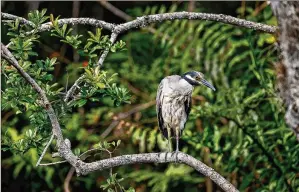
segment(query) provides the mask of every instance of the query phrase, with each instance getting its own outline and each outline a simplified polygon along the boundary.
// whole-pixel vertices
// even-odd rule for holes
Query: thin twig
[[[69,90],[70,91],[67,91],[64,101],[67,102],[72,95],[73,95],[77,88],[79,89],[80,88],[79,85],[82,81],[84,79],[84,75],[83,75],[77,79],[73,85]],[[107,47],[104,51],[99,59],[99,60],[97,64],[98,66],[102,66],[103,63],[106,57],[109,52],[110,47]],[[116,40],[116,39],[118,35],[117,33],[112,33],[110,39],[111,46],[113,45]]]
[[[82,76],[78,78],[72,86],[67,92],[64,99],[64,102],[68,102],[69,99],[73,94],[76,90],[76,89],[83,80],[85,77],[83,74]]]
[[[134,19],[129,15],[124,12],[113,5],[107,1],[105,0],[99,0],[101,1],[97,1],[103,6],[117,16],[118,16],[126,21],[130,21]],[[155,28],[151,27],[146,27],[145,29],[154,34],[158,32],[157,31]],[[165,39],[169,39],[169,36],[164,34]],[[160,33],[159,32],[159,37],[161,37],[164,35]]]
[[[128,111],[124,113],[119,113],[116,117],[116,118],[101,135],[100,137],[103,138],[107,137],[114,128],[115,127],[119,124],[120,120],[121,120],[128,117],[129,116],[137,112],[148,108],[155,104],[155,101],[150,101],[150,102],[143,104],[139,105]]]
[[[103,63],[110,49],[110,47],[107,47],[102,54],[97,64],[98,66],[102,66]],[[115,42],[117,38],[118,34],[118,33],[113,32],[111,35],[110,39],[111,47]]]
[[[42,163],[38,165],[40,166],[48,166],[53,165],[60,164],[68,162],[69,161],[64,160],[62,161],[60,161],[48,163]]]
[[[110,11],[115,15],[125,20],[125,21],[129,21],[133,19],[132,17],[121,10],[117,8],[107,1],[105,0],[99,0],[98,2],[104,7]]]
[[[39,165],[45,154],[48,148],[52,142],[54,138],[54,134],[52,134],[49,141],[48,142],[43,151],[41,155],[36,164],[36,167],[39,166]]]
[[[75,168],[73,167],[71,167],[65,179],[64,184],[64,191],[66,192],[70,192],[69,186],[70,182],[70,181],[72,177],[75,172]]]

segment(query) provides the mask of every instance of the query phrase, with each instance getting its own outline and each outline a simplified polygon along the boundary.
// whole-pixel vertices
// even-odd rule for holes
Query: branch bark
[[[285,119],[290,128],[293,130],[297,137],[298,142],[299,140],[299,75],[299,1],[271,1],[271,5],[274,13],[277,16],[279,25],[279,44],[281,57],[281,61],[276,65],[277,71],[278,87],[280,91],[280,95],[284,102],[286,106],[286,110]]]
[[[150,15],[139,17],[135,20],[118,25],[115,27],[114,31],[121,33],[134,28],[144,27],[152,23],[159,23],[168,20],[177,20],[175,19],[181,20],[185,19],[192,20],[200,20],[215,21],[224,23],[238,26],[256,30],[265,32],[269,33],[273,33],[277,31],[277,27],[254,22],[241,19],[226,15],[220,14],[201,13],[187,12],[174,12],[172,13],[167,13]]]
[[[1,13],[1,17],[5,19],[14,20],[19,19],[21,23],[27,24],[28,25],[32,27],[35,27],[35,24],[32,22],[25,19],[26,18],[16,16],[11,14],[5,13]]]

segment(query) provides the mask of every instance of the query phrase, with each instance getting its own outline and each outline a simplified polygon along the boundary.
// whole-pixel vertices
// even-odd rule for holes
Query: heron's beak
[[[216,90],[213,85],[206,80],[205,79],[201,79],[200,82],[204,85],[208,87],[214,91]]]

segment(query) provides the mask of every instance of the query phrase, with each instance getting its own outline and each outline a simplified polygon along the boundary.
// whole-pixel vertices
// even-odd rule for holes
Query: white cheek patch
[[[196,80],[189,75],[186,75],[187,78],[193,81],[194,81]]]

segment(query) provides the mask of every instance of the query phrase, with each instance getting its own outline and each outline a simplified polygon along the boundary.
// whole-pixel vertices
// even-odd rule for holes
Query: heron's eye
[[[198,80],[202,79],[198,76],[194,79]]]

